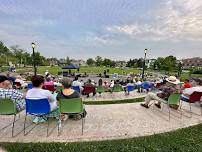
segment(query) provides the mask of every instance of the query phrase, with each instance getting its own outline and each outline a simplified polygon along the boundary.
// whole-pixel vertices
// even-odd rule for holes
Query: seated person
[[[156,93],[150,92],[149,92],[145,98],[145,103],[141,103],[140,105],[146,108],[149,108],[149,105],[150,101],[155,100],[159,101],[157,102],[159,103],[155,103],[155,106],[159,108],[161,108],[161,102],[169,101],[168,100],[169,96],[173,93],[180,93],[179,87],[178,85],[180,81],[174,76],[170,76],[169,78],[166,78],[167,83],[165,85],[161,86],[161,87],[159,90],[161,91]]]
[[[37,76],[33,76],[31,80],[33,85],[33,88],[29,90],[28,91],[26,95],[26,98],[29,99],[44,99],[44,98],[48,99],[48,100],[50,104],[51,111],[55,110],[56,108],[57,110],[57,101],[53,94],[48,90],[41,89],[44,84],[44,78],[43,76],[35,75]]]
[[[91,79],[88,79],[87,83],[85,83],[84,88],[83,92],[84,91],[85,91],[85,87],[90,87],[94,88],[94,92],[92,92],[94,97],[96,94],[96,92],[95,85],[92,84]],[[88,95],[86,96],[89,97],[89,93],[85,95]],[[83,93],[85,94],[85,92]]]
[[[137,88],[139,93],[142,92],[143,92],[142,82],[139,78],[136,82]]]
[[[12,100],[16,105],[16,109],[17,111],[21,111],[25,108],[25,104],[24,95],[20,92],[18,90],[12,89],[12,85],[11,83],[6,76],[1,75],[0,78],[0,99],[4,99],[6,98],[7,100],[7,98]],[[1,103],[1,100],[0,101]]]
[[[190,88],[192,87],[192,84],[188,81],[190,80],[186,79],[183,86],[183,89]]]
[[[189,100],[190,95],[194,92],[202,92],[202,88],[201,84],[202,86],[202,81],[199,79],[192,79],[191,82],[191,86],[193,87],[184,89],[182,94],[181,99],[182,100],[186,102],[190,101]]]
[[[24,80],[23,81],[21,76],[17,76],[15,80],[15,83],[20,83],[20,84],[22,88],[26,88],[28,85]]]
[[[82,91],[83,90],[82,83],[79,81],[77,76],[76,76],[73,81],[72,84],[72,86],[79,86],[80,90]]]
[[[103,80],[101,79],[99,79],[98,82],[98,86],[105,86],[103,84]]]
[[[71,80],[67,78],[63,78],[61,84],[62,82],[62,87],[65,89],[58,93],[58,94],[56,98],[59,102],[60,99],[69,99],[76,98],[80,98],[80,94],[76,91],[71,88],[72,86],[72,82]]]
[[[62,83],[62,87],[65,88],[60,92],[59,92],[56,98],[59,102],[61,99],[69,99],[76,98],[80,98],[80,94],[76,91],[71,88],[72,86],[72,82],[71,80],[67,78],[63,78],[62,82],[60,83]],[[84,112],[84,113],[80,116],[85,117],[86,113],[85,109]],[[64,120],[64,116],[63,114],[61,119]],[[76,119],[79,119],[77,116]],[[71,119],[71,116],[70,117]]]
[[[44,83],[45,86],[54,86],[54,83],[51,79],[51,77],[47,77],[45,82]]]

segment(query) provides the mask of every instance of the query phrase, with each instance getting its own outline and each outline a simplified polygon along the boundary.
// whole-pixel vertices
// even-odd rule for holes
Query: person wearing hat
[[[184,89],[182,94],[181,99],[182,100],[186,102],[190,101],[189,100],[190,95],[195,92],[202,92],[202,88],[201,84],[202,86],[202,81],[200,79],[196,78],[195,78],[191,80],[190,83],[192,87],[190,88],[188,88]]]
[[[17,90],[12,88],[12,85],[8,78],[9,77],[3,76],[5,75],[0,75],[0,99],[10,99],[16,104],[16,110],[18,111],[22,111],[25,107],[25,102],[23,93],[22,93]],[[1,100],[0,101],[1,103]]]
[[[173,93],[180,93],[180,89],[178,85],[180,81],[174,76],[171,76],[165,79],[167,83],[160,87],[162,88],[158,89],[160,90],[160,92],[154,93],[151,92],[147,94],[147,96],[145,98],[145,103],[141,103],[140,105],[146,108],[149,108],[149,105],[150,101],[155,100],[159,101],[157,102],[159,103],[155,103],[155,106],[159,108],[161,108],[161,102],[162,102],[168,101],[169,96]]]

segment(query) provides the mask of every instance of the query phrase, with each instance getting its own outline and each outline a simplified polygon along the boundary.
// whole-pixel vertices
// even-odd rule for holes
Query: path
[[[67,120],[62,130],[62,133],[58,138],[57,133],[57,128],[54,129],[56,122],[54,119],[51,122],[50,129],[53,129],[51,135],[48,137],[46,137],[46,123],[37,125],[27,136],[24,136],[22,132],[14,138],[11,137],[11,126],[0,132],[0,142],[61,142],[84,141],[115,139],[130,138],[135,137],[155,134],[169,131],[194,125],[202,122],[202,117],[198,115],[194,114],[190,119],[189,114],[185,109],[189,109],[187,104],[183,104],[183,115],[180,119],[180,113],[178,113],[174,110],[171,111],[171,119],[172,120],[168,121],[168,110],[165,105],[163,110],[155,108],[146,109],[140,106],[139,103],[132,103],[130,104],[124,104],[102,105],[87,105],[86,109],[88,113],[85,124],[84,129],[84,133],[85,134],[81,135],[81,121]],[[21,115],[21,119],[16,123],[16,130],[17,132],[23,129],[24,111]],[[0,123],[1,129],[4,125],[8,124],[12,117],[0,116]],[[193,109],[194,112],[200,114],[200,108],[195,106]],[[31,117],[27,120],[31,123]]]

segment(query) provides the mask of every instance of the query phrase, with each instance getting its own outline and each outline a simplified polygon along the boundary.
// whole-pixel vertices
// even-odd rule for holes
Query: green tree
[[[67,55],[66,59],[66,63],[67,65],[71,63],[70,59]]]
[[[89,59],[88,58],[86,62],[87,64],[87,65],[91,66],[95,63],[94,59],[90,58]]]
[[[102,64],[102,60],[103,62],[102,57],[98,56],[97,56],[95,59],[96,66],[101,66]]]
[[[105,58],[102,63],[102,65],[107,66],[105,67],[110,66],[111,68],[112,64],[113,61],[109,59]]]

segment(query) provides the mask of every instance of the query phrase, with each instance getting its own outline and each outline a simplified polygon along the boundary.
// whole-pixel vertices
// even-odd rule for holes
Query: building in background
[[[183,59],[182,62],[182,68],[184,69],[188,69],[192,67],[199,68],[201,69],[202,67],[202,58],[198,57],[194,57],[194,58]]]
[[[80,66],[87,66],[86,62],[83,60],[79,60],[71,59],[70,62],[75,65]]]

